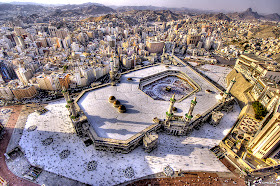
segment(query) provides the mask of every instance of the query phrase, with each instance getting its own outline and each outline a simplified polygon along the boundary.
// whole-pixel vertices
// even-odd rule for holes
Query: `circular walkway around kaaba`
[[[155,100],[158,100],[169,101],[173,94],[175,94],[177,99],[181,99],[186,95],[187,95],[193,91],[194,90],[187,82],[182,79],[181,79],[174,75],[164,76],[163,78],[151,83],[144,86],[142,90],[144,92],[148,95]]]

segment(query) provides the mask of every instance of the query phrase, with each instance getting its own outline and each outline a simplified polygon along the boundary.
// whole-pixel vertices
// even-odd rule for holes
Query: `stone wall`
[[[248,90],[249,90],[253,87],[251,83],[246,80],[244,76],[240,73],[239,73],[234,69],[227,75],[226,80],[227,80],[227,84],[228,86],[230,82],[234,77],[236,78],[236,82],[233,86],[230,93],[239,100],[242,107],[251,102],[251,100],[249,96],[247,94]]]

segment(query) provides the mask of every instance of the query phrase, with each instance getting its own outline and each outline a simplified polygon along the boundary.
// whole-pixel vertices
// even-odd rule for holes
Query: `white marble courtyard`
[[[167,68],[164,65],[148,68],[123,75],[121,79],[121,83],[116,86],[109,86],[88,92],[83,95],[77,103],[84,112],[98,136],[105,138],[110,138],[122,140],[125,140],[129,138],[153,124],[153,118],[157,117],[165,120],[165,114],[169,106],[169,101],[165,101],[155,100],[148,96],[138,88],[140,79],[144,77],[168,70],[177,70],[187,74],[192,79],[200,86],[202,90],[194,95],[191,96],[181,102],[176,102],[174,106],[178,108],[178,112],[175,114],[183,116],[187,113],[192,99],[196,96],[197,98],[197,105],[194,109],[194,115],[198,114],[202,114],[217,103],[219,101],[215,98],[220,92],[201,77],[187,67],[171,67]],[[115,96],[120,102],[126,106],[128,112],[121,114],[108,101],[109,96]],[[132,78],[134,81],[128,81],[127,78]],[[212,93],[205,92],[208,88]]]
[[[65,106],[65,101],[57,101],[46,106],[50,111],[41,116],[36,113],[29,115],[20,143],[20,145],[25,153],[27,158],[31,164],[42,167],[46,170],[75,180],[94,185],[114,185],[122,182],[156,173],[161,172],[165,166],[169,165],[175,170],[212,171],[222,172],[229,171],[208,149],[219,143],[226,133],[232,126],[240,111],[237,107],[233,112],[225,115],[220,125],[216,127],[206,124],[198,131],[195,130],[189,137],[181,137],[171,136],[159,133],[159,147],[150,153],[145,153],[143,149],[139,147],[128,154],[117,154],[95,150],[93,146],[86,147],[80,139],[74,134],[74,130],[70,124],[70,120],[67,116],[68,112]],[[89,171],[85,169],[85,164],[90,161],[97,161],[97,169],[93,171]],[[129,167],[133,167],[135,174],[134,178],[126,178],[123,171]],[[59,158],[59,153],[64,150],[70,150],[70,155],[64,159]],[[42,141],[51,137],[54,141],[48,146],[42,145]],[[38,126],[36,130],[28,132],[27,129],[34,125]]]
[[[200,72],[204,73],[206,75],[211,78],[211,79],[219,84],[225,88],[226,88],[226,79],[227,74],[229,74],[232,69],[233,68],[219,66],[215,65],[211,65],[207,64],[205,65],[204,65],[199,68]]]
[[[40,116],[35,112],[29,115],[20,143],[21,146],[27,158],[32,165],[39,166],[48,171],[85,183],[93,185],[113,185],[152,174],[162,172],[164,167],[169,165],[176,171],[180,170],[193,171],[207,171],[230,172],[209,150],[213,146],[217,145],[230,129],[237,118],[241,110],[236,105],[234,111],[225,115],[220,124],[216,127],[206,124],[198,130],[193,131],[191,135],[187,137],[182,137],[170,136],[159,132],[159,147],[150,153],[146,153],[140,146],[128,154],[124,154],[96,151],[93,146],[86,147],[74,132],[72,125],[68,116],[68,110],[65,108],[66,102],[62,100],[50,103],[46,108],[50,111]],[[84,166],[91,161],[96,161],[97,165],[96,170],[88,171]],[[130,178],[125,177],[124,170],[130,166],[134,171],[134,176]],[[103,92],[99,92],[94,98],[99,98],[109,104],[107,100],[108,96]],[[69,150],[70,154],[67,158],[61,159],[59,155],[63,150]],[[160,109],[167,109],[169,104],[167,101],[166,104],[156,110],[149,110],[149,113],[155,112],[161,113]],[[53,142],[45,147],[41,142],[48,138],[52,138]],[[127,94],[119,89],[120,91],[116,97]],[[27,130],[32,126],[38,127],[33,131]],[[194,113],[205,110],[198,107]],[[205,99],[203,96],[198,96],[201,102]],[[142,104],[138,107],[145,107]],[[185,107],[184,112],[189,108]]]

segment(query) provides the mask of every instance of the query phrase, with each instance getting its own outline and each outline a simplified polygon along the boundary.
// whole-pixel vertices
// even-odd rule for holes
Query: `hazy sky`
[[[156,6],[177,7],[183,7],[199,9],[210,10],[219,10],[236,11],[240,12],[245,10],[250,7],[255,11],[262,13],[280,13],[280,0],[97,0],[93,1],[87,0],[12,0],[19,2],[33,2],[49,4],[77,4],[89,2],[93,2],[102,4],[107,5],[116,5],[118,6],[123,5],[132,6],[151,5]],[[7,3],[12,1],[10,0],[6,0]],[[0,0],[1,2],[5,1],[5,0]]]

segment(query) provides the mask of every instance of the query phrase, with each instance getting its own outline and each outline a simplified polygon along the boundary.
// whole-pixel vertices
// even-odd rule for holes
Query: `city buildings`
[[[251,55],[241,55],[236,61],[233,71],[227,76],[230,78],[235,75],[238,76],[237,81],[246,81],[250,83],[244,87],[234,86],[233,89],[232,94],[240,98],[245,104],[241,112],[238,120],[235,125],[225,138],[221,141],[220,146],[226,157],[236,166],[252,175],[261,170],[271,166],[277,166],[279,161],[277,154],[279,154],[279,143],[280,139],[278,135],[279,129],[278,130],[279,104],[279,78],[278,63],[269,59],[261,58]],[[239,72],[242,76],[238,75]]]
[[[158,141],[159,137],[155,132],[162,130],[171,135],[185,136],[208,122],[216,128],[222,120],[234,107],[235,101],[239,103],[242,110],[233,127],[219,145],[218,157],[224,157],[242,172],[252,176],[257,171],[279,165],[279,103],[279,92],[280,74],[279,55],[280,50],[278,29],[280,22],[268,22],[261,20],[250,21],[231,19],[222,13],[208,19],[205,15],[175,14],[170,11],[121,11],[110,14],[89,18],[83,13],[66,12],[53,7],[48,10],[53,13],[48,16],[43,16],[46,12],[35,11],[38,15],[24,12],[10,20],[0,20],[0,87],[1,105],[32,103],[45,103],[64,95],[69,113],[65,115],[75,131],[84,146],[94,145],[95,149],[116,152],[129,153],[142,144],[147,153],[161,145]],[[225,81],[217,76],[211,79],[204,74],[203,64],[230,66],[234,69],[226,76],[227,88],[216,83]],[[271,29],[269,37],[259,37],[262,28]],[[116,102],[108,103],[108,99],[114,95]]]

